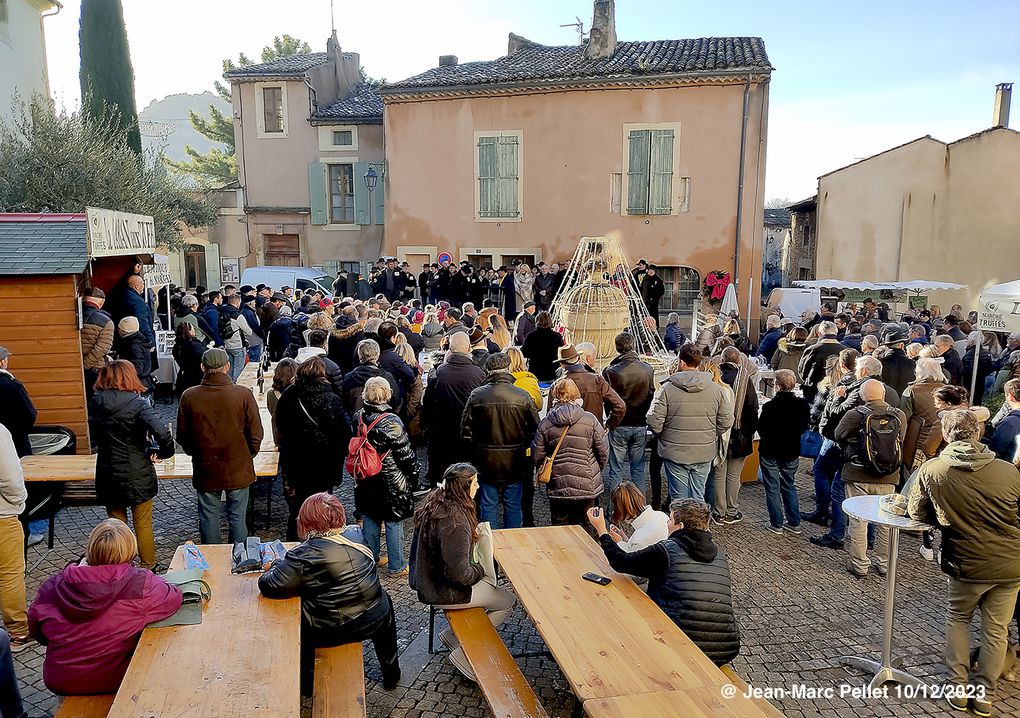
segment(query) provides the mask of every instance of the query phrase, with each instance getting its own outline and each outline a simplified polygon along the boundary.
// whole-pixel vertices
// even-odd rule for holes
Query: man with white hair
[[[375,340],[365,339],[358,344],[355,351],[358,364],[343,378],[341,398],[348,426],[345,428],[352,433],[344,437],[353,436],[356,429],[355,416],[362,407],[363,401],[363,389],[368,380],[373,377],[383,377],[390,383],[393,398],[401,396],[399,386],[394,376],[379,365],[380,351],[379,345]],[[399,407],[392,406],[393,411],[399,411]]]
[[[837,329],[834,323],[830,321],[822,321],[820,325],[819,340],[806,348],[799,364],[798,373],[802,381],[803,396],[809,403],[813,403],[818,391],[818,385],[825,376],[825,368],[826,360],[831,356],[836,356],[844,348],[837,339]]]
[[[952,410],[941,418],[942,435],[948,444],[937,457],[920,466],[915,486],[909,497],[909,514],[915,519],[942,528],[942,569],[948,576],[948,607],[946,623],[946,660],[952,686],[984,689],[968,701],[964,690],[947,695],[952,708],[961,712],[969,708],[976,716],[989,716],[1008,647],[1008,624],[1015,607],[1020,586],[1020,474],[1014,466],[997,458],[980,443],[982,425],[969,410]],[[976,675],[971,680],[970,637],[972,616],[979,608],[981,613],[981,644]]]
[[[849,412],[866,403],[860,393],[863,386],[868,380],[880,380],[882,372],[882,363],[873,356],[857,357],[854,367],[853,381],[846,385],[840,384],[833,389],[823,411],[820,423],[820,431],[825,438],[835,441],[835,432],[841,421]],[[842,503],[846,496],[845,482],[840,469],[831,474],[829,496],[830,506],[828,512],[822,512],[817,509],[815,513],[805,518],[812,523],[820,523],[815,519],[822,515],[829,518],[829,530],[826,534],[808,539],[814,544],[836,549],[842,548],[846,530],[846,516],[841,509]],[[883,384],[884,392],[884,401],[891,406],[898,407],[900,403],[900,396],[891,388]],[[814,470],[817,483],[821,467],[817,461]]]
[[[836,442],[843,446],[847,459],[841,473],[847,498],[867,495],[885,495],[893,493],[899,480],[902,461],[902,445],[906,432],[906,418],[902,411],[885,402],[886,388],[879,380],[869,379],[860,387],[860,395],[863,405],[854,408],[841,419],[835,431]],[[850,574],[859,578],[867,577],[871,564],[867,551],[867,522],[850,517],[848,523],[850,561],[847,569]],[[876,569],[879,575],[886,576],[887,564],[888,527],[876,526],[875,533]]]
[[[942,334],[935,337],[933,344],[937,351],[937,356],[942,358],[943,362],[943,367],[949,375],[949,383],[958,386],[963,386],[963,367],[962,358],[955,348],[955,341],[951,335],[947,334]]]
[[[779,340],[782,336],[781,325],[782,320],[780,316],[773,314],[768,317],[766,321],[766,330],[765,334],[761,336],[758,348],[754,354],[755,357],[764,357],[769,364],[774,354],[778,347]]]
[[[468,396],[486,380],[487,372],[472,360],[469,335],[461,331],[449,335],[449,350],[445,362],[435,371],[435,376],[428,381],[422,400],[421,424],[424,428],[428,455],[428,485],[434,487],[442,478],[443,473],[450,465],[467,460],[467,448],[454,427],[458,428]]]

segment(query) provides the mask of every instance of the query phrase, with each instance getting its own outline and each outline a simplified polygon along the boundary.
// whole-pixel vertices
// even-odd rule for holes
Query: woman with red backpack
[[[350,443],[346,468],[355,480],[355,501],[357,510],[362,516],[365,541],[374,554],[380,568],[388,565],[390,576],[403,576],[409,572],[403,548],[404,533],[402,522],[413,514],[413,488],[418,485],[419,471],[416,455],[402,421],[390,408],[392,390],[387,380],[380,377],[373,377],[366,382],[363,393],[363,407],[354,417],[355,436]],[[387,556],[380,560],[380,533],[385,525]]]

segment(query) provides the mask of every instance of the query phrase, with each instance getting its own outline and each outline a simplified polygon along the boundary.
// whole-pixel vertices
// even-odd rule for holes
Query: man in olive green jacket
[[[1009,621],[1013,613],[1020,587],[1020,473],[1013,465],[999,459],[980,442],[981,426],[970,410],[955,410],[943,415],[941,422],[943,435],[948,444],[939,456],[925,463],[919,470],[916,484],[909,497],[909,514],[917,520],[940,527],[942,534],[942,569],[949,577],[946,660],[953,684],[964,685],[969,682],[969,629],[974,610],[981,609],[981,644],[976,684],[983,692],[971,699],[969,707],[976,716],[990,715],[992,699],[1007,650]],[[949,696],[948,700],[955,710],[967,710],[968,699]]]

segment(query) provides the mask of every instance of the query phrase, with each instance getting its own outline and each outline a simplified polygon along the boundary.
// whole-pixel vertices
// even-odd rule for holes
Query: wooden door
[[[300,245],[300,235],[288,234],[275,234],[271,235],[264,235],[265,257],[266,266],[280,266],[297,267],[301,266]]]

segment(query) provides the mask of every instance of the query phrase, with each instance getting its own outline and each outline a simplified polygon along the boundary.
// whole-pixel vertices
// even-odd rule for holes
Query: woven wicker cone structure
[[[555,326],[563,330],[566,340],[574,344],[589,342],[596,346],[596,365],[600,369],[608,365],[616,354],[615,337],[622,331],[628,330],[636,339],[637,353],[660,373],[667,373],[671,358],[641,298],[618,237],[582,237],[567,270],[559,291],[553,301],[552,312]]]

